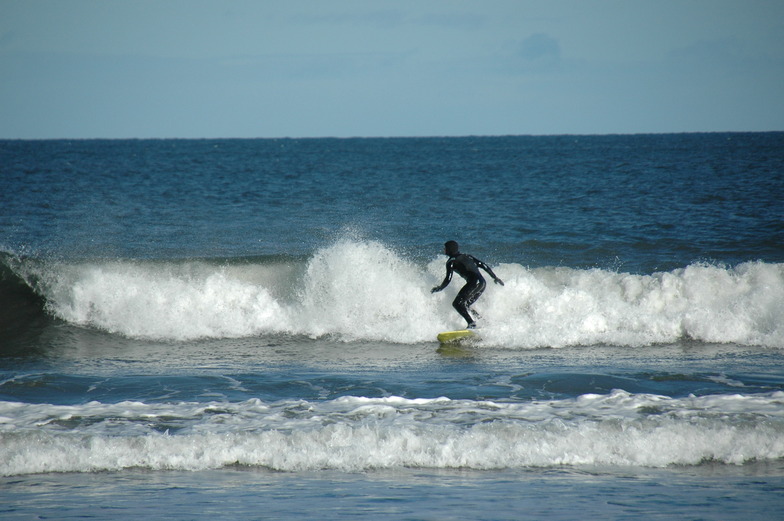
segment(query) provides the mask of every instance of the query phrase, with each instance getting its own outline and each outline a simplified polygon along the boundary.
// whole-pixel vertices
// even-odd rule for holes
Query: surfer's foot
[[[467,325],[467,329],[475,329],[477,327],[475,322],[473,322]]]

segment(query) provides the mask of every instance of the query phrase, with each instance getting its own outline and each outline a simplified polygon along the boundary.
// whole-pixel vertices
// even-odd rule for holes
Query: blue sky
[[[0,138],[306,137],[563,134],[784,130],[784,0],[476,0],[320,1],[274,0],[0,0]]]

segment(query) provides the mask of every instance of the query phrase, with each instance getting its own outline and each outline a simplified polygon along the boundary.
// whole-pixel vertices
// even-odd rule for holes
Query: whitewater
[[[753,396],[693,397],[679,399],[618,391],[605,395],[586,394],[574,399],[522,403],[465,400],[345,397],[322,402],[290,401],[267,403],[254,399],[238,403],[194,403],[146,404],[139,402],[102,403],[92,402],[77,406],[55,406],[0,402],[0,438],[3,442],[0,475],[52,472],[116,471],[129,468],[199,470],[240,465],[287,471],[334,469],[353,472],[388,468],[497,469],[578,465],[610,465],[660,467],[671,465],[695,465],[710,462],[738,465],[751,461],[779,460],[784,454],[784,392]]]
[[[72,263],[45,263],[13,261],[22,276],[46,298],[47,311],[66,322],[135,338],[181,341],[205,338],[226,338],[273,334],[304,335],[315,338],[329,335],[345,341],[368,340],[407,343],[430,341],[437,332],[464,327],[449,305],[460,286],[454,283],[446,294],[431,296],[429,289],[443,277],[445,256],[420,266],[378,242],[345,239],[319,250],[310,259],[249,259],[230,261],[88,261]],[[685,339],[784,348],[784,264],[749,262],[730,267],[698,263],[667,272],[639,275],[601,269],[532,268],[506,262],[494,268],[506,284],[503,288],[490,287],[477,308],[483,317],[481,344],[514,348],[557,347],[599,344],[635,346],[674,342]]]

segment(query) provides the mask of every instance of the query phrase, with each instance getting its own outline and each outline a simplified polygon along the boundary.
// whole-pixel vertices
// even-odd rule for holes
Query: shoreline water
[[[641,517],[648,519],[747,519],[751,521],[770,519],[782,507],[781,492],[784,487],[784,469],[779,465],[755,465],[753,470],[721,467],[693,469],[572,469],[485,471],[403,469],[354,473],[330,471],[289,474],[240,468],[196,473],[178,471],[152,472],[134,470],[106,474],[50,474],[0,479],[0,497],[5,496],[3,515],[10,520],[42,516],[68,520],[92,515],[107,519],[149,518],[154,519],[199,519],[213,516],[263,519],[298,518],[318,514],[320,519],[333,520],[361,514],[376,519],[448,518],[509,520],[536,519],[572,520],[576,512],[593,518],[618,519]]]

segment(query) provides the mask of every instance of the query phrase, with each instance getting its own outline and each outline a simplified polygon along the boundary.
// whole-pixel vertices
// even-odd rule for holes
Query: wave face
[[[350,471],[406,467],[492,469],[570,465],[606,465],[658,467],[715,462],[733,464],[784,459],[784,392],[747,396],[733,395],[678,398],[616,391],[606,395],[586,394],[573,399],[511,403],[472,400],[346,397],[318,402],[300,400],[197,403],[189,402],[150,404],[128,401],[112,404],[93,402],[72,406],[0,402],[0,475],[58,472],[110,471],[128,468],[198,470],[240,465],[287,471],[334,469]]]
[[[251,258],[222,261],[203,260],[129,261],[118,260],[46,261],[2,256],[4,306],[0,323],[24,329],[44,313],[68,323],[133,338],[169,341],[282,334],[402,343],[430,342],[438,331],[464,327],[450,303],[462,283],[458,276],[444,292],[431,296],[430,291],[444,276],[444,257],[419,265],[379,242],[342,239],[306,258]],[[733,267],[703,264],[643,276],[609,270],[551,267],[530,269],[514,262],[493,267],[506,284],[502,287],[491,284],[475,307],[483,315],[481,344],[513,348],[556,347],[599,344],[637,346],[688,340],[784,348],[784,263],[746,262]]]

